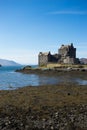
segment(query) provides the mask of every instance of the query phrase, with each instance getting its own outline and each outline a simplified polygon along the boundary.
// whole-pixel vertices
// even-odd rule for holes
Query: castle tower
[[[76,47],[75,49],[72,42],[70,45],[63,45],[59,48],[58,52],[61,56],[61,62],[64,63],[68,63],[71,64],[69,63],[74,64],[75,63],[76,55]]]
[[[39,64],[38,62],[39,66],[47,65],[47,64],[51,59],[51,53],[49,52],[44,52],[46,53],[40,52],[38,56],[38,60]]]

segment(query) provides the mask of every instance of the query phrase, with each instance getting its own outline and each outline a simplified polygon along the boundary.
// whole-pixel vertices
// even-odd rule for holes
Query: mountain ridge
[[[3,66],[19,66],[22,65],[12,60],[2,59],[0,59],[0,65]]]
[[[87,64],[87,58],[80,58],[80,62],[84,64]]]

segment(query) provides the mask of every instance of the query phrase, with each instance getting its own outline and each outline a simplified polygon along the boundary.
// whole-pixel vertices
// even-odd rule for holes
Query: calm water
[[[0,67],[0,90],[16,89],[17,88],[27,86],[29,85],[32,86],[44,85],[51,84],[55,84],[63,82],[75,83],[83,85],[86,85],[87,84],[87,80],[83,80],[77,77],[78,78],[74,78],[69,76],[64,77],[62,76],[58,77],[54,77],[50,76],[52,77],[43,76],[39,75],[41,76],[34,74],[24,74],[16,72],[15,71],[16,69],[20,69],[22,67],[17,66],[19,67],[15,66],[17,67],[11,67],[7,66],[9,67]]]

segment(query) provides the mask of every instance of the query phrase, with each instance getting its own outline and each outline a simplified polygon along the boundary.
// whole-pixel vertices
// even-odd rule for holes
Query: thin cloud
[[[73,15],[87,15],[87,11],[53,11],[55,12],[50,12],[47,14],[56,15],[70,15],[68,14]]]

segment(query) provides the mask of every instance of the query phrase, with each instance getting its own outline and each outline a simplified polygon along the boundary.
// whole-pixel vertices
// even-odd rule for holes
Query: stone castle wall
[[[38,58],[39,66],[48,64],[49,62],[54,63],[70,64],[78,64],[79,62],[79,61],[76,57],[76,48],[74,48],[73,44],[69,45],[62,45],[58,50],[58,54],[51,55],[53,54],[49,53],[51,52],[45,53],[40,52],[38,56]]]

